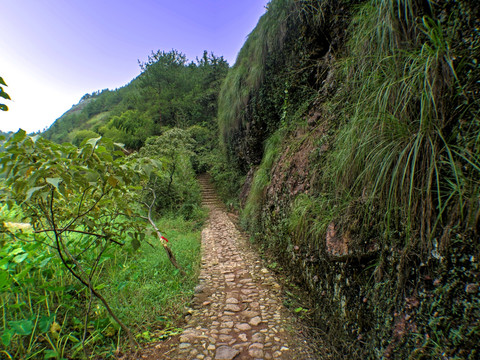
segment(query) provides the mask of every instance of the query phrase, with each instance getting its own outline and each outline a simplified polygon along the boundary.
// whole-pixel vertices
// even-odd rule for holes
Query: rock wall
[[[249,89],[248,104],[237,115],[237,127],[224,135],[230,159],[248,174],[241,196],[241,222],[265,251],[309,290],[313,306],[312,313],[317,325],[328,338],[336,359],[423,358],[473,359],[479,356],[480,324],[479,264],[480,246],[479,154],[480,106],[478,99],[479,51],[479,6],[473,1],[447,1],[442,4],[417,0],[392,2],[391,1],[298,1],[290,12],[282,45],[265,57],[265,74],[258,86]]]

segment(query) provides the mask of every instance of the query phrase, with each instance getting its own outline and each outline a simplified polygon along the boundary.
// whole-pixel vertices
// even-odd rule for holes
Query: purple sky
[[[29,132],[45,129],[81,98],[85,93],[106,88],[113,89],[124,85],[141,73],[136,59],[146,60],[151,51],[176,49],[186,54],[188,59],[192,60],[203,55],[203,50],[213,51],[217,56],[223,55],[231,65],[249,33],[253,30],[259,18],[264,12],[268,0],[4,0],[1,5],[0,74],[8,85],[5,89],[14,100],[5,102],[11,109],[7,112],[0,112],[0,131],[15,131],[20,127]]]

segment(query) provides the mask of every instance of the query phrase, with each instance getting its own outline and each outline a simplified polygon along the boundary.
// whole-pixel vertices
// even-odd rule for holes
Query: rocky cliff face
[[[329,336],[338,358],[475,358],[479,352],[480,326],[479,209],[480,147],[479,96],[479,6],[473,1],[446,1],[441,4],[428,1],[271,1],[269,10],[249,38],[224,86],[219,115],[224,142],[232,163],[248,175],[242,193],[242,223],[270,255],[275,257],[309,288],[314,303],[316,323]],[[237,96],[241,99],[240,105],[225,109],[227,100]]]

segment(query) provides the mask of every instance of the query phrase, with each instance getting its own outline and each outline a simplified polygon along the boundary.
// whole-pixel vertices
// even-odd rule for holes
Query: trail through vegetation
[[[240,225],[275,270],[289,274],[310,305],[299,314],[321,331],[332,359],[478,359],[480,350],[480,82],[480,7],[477,0],[272,0],[231,67],[223,58],[205,51],[202,57],[190,62],[179,50],[157,51],[140,62],[141,74],[124,87],[87,94],[41,135],[29,136],[21,131],[1,139],[0,297],[1,301],[0,355],[9,358],[88,358],[121,356],[126,351],[127,326],[136,342],[153,342],[182,332],[180,325],[199,270],[199,230],[206,216],[196,175],[208,172],[228,210],[238,215]],[[227,291],[236,279],[245,280],[229,306],[250,306],[241,290],[254,290],[254,275],[232,272],[216,275]],[[215,233],[206,240],[215,255],[215,236],[229,256],[242,258],[209,223]],[[210,353],[194,355],[208,357],[218,350],[213,342],[205,345]],[[8,100],[3,81],[0,77],[0,97]],[[11,227],[18,222],[30,223],[32,228]],[[219,325],[225,336],[239,335]],[[167,261],[174,254],[178,268]],[[233,349],[246,355],[251,348]],[[209,294],[223,300],[224,295],[215,292]]]
[[[204,204],[209,208],[209,218],[202,232],[202,266],[191,309],[183,332],[177,339],[166,344],[153,344],[151,348],[141,353],[143,359],[214,359],[235,360],[260,358],[271,359],[300,360],[317,359],[321,356],[311,349],[311,340],[298,334],[298,326],[294,318],[283,305],[282,287],[248,243],[247,239],[236,229],[224,207],[217,197],[208,176],[200,176]]]

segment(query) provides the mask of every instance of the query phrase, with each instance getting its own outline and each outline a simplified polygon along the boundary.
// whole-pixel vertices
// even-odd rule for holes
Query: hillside
[[[70,142],[78,145],[86,138],[105,136],[125,144],[127,148],[137,150],[143,146],[148,137],[160,135],[165,128],[177,127],[184,128],[195,125],[201,125],[211,130],[216,128],[216,105],[219,88],[228,68],[228,64],[222,57],[218,57],[205,51],[202,58],[189,62],[184,55],[176,50],[168,52],[158,51],[148,56],[148,60],[140,64],[142,73],[125,86],[115,90],[106,89],[89,94],[85,94],[80,101],[58,119],[42,134],[45,138],[59,143]]]
[[[480,333],[479,254],[480,103],[478,77],[480,8],[475,1],[308,1],[275,0],[271,2],[267,12],[249,36],[222,88],[219,103],[219,125],[226,154],[234,169],[228,171],[244,182],[242,188],[231,188],[227,193],[240,195],[241,223],[275,266],[290,274],[309,291],[312,303],[311,315],[321,333],[328,338],[339,359],[363,359],[372,358],[473,359],[478,357]],[[235,182],[222,182],[226,188]]]

